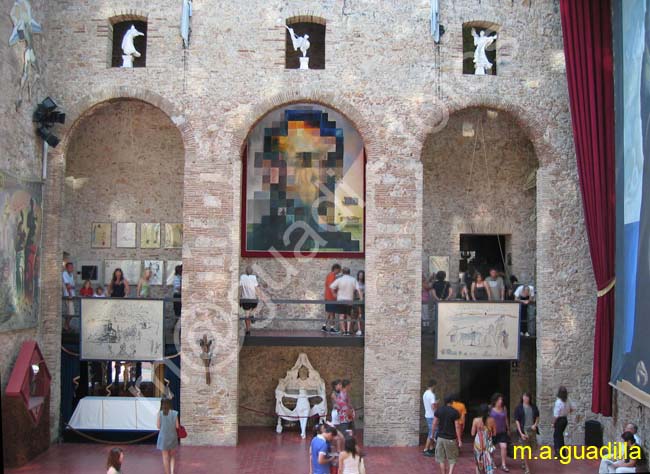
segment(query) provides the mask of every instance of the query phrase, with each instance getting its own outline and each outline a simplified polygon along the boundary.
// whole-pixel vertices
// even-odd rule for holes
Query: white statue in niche
[[[327,401],[324,381],[312,366],[306,354],[301,353],[293,367],[289,370],[284,378],[280,379],[275,391],[276,399],[276,413],[278,417],[276,432],[281,433],[283,429],[282,424],[282,419],[294,422],[299,421],[301,429],[301,438],[306,438],[307,418],[318,415],[321,421],[325,418],[327,411]],[[295,399],[295,407],[292,409],[285,406],[284,399]]]
[[[182,12],[181,19],[180,31],[183,42],[183,46],[185,49],[189,48],[191,30],[190,25],[190,20],[192,16],[192,0],[183,0]]]
[[[42,28],[40,24],[33,19],[31,6],[28,0],[16,0],[10,12],[10,16],[13,24],[13,29],[9,41],[10,47],[21,41],[25,41],[25,51],[23,57],[24,61],[23,66],[23,72],[20,81],[20,94],[16,104],[16,110],[21,106],[24,88],[27,88],[28,98],[31,99],[31,95],[32,89],[39,76],[39,69],[33,47],[33,34],[37,34],[42,33]]]
[[[310,47],[310,43],[308,39],[309,35],[305,34],[304,36],[300,37],[296,35],[293,29],[285,25],[285,28],[288,30],[291,37],[293,47],[296,52],[299,48],[302,53],[302,57],[300,57],[300,69],[309,69],[309,59],[307,56],[307,52]]]
[[[144,34],[136,29],[134,25],[130,25],[132,26],[127,31],[123,37],[121,46],[124,54],[122,55],[123,61],[122,68],[133,68],[133,59],[141,57],[141,55],[135,48],[134,43],[134,39],[140,36],[144,36]]]
[[[475,75],[485,75],[487,70],[491,69],[493,65],[488,59],[486,55],[486,48],[494,42],[497,38],[497,34],[490,36],[486,36],[485,30],[481,30],[479,35],[473,27],[471,32],[474,39],[475,51],[474,55]]]

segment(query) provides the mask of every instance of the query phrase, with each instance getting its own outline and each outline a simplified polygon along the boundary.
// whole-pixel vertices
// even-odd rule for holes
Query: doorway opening
[[[466,405],[468,416],[465,426],[465,431],[469,432],[473,418],[479,415],[481,404],[489,403],[493,394],[497,392],[504,394],[505,405],[509,407],[510,391],[510,362],[506,361],[462,361],[460,367],[460,377],[461,383],[460,398]]]
[[[473,276],[475,272],[480,272],[485,278],[491,268],[495,268],[499,271],[507,274],[508,262],[510,258],[508,248],[510,235],[468,234],[460,234],[460,250],[459,271],[464,272],[470,276]]]

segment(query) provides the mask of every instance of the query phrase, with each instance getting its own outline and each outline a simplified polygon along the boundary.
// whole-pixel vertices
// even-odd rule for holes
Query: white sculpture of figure
[[[324,381],[310,363],[306,354],[301,353],[293,367],[289,370],[284,378],[280,379],[275,391],[276,399],[276,413],[278,417],[276,432],[281,433],[283,429],[282,424],[282,419],[293,422],[299,421],[301,428],[301,437],[305,439],[308,417],[319,416],[321,421],[325,418],[327,411],[327,398]],[[284,405],[283,398],[296,400],[295,408],[291,409]]]
[[[298,37],[295,33],[293,29],[285,25],[285,28],[288,30],[291,37],[293,47],[296,52],[299,48],[302,53],[302,57],[298,59],[300,59],[300,69],[309,69],[309,59],[307,56],[307,52],[310,47],[310,42],[308,41],[309,35],[305,34],[303,37]]]
[[[135,48],[134,43],[134,39],[140,36],[144,36],[144,34],[136,29],[133,24],[125,34],[122,40],[121,46],[124,54],[122,55],[123,61],[122,68],[133,68],[133,59],[142,56]]]
[[[485,75],[487,70],[491,69],[493,65],[488,59],[486,55],[486,48],[498,38],[496,33],[492,36],[485,36],[485,30],[482,30],[478,35],[473,27],[471,32],[474,39],[475,51],[474,55],[475,75]]]
[[[186,50],[189,46],[190,38],[190,20],[192,16],[192,0],[183,0],[182,12],[180,29],[180,33],[183,40],[183,46]]]
[[[33,34],[38,34],[42,32],[42,28],[40,24],[33,19],[31,6],[28,0],[16,0],[10,12],[10,16],[13,24],[13,29],[9,41],[9,45],[13,46],[19,41],[25,41],[25,46],[23,72],[20,81],[20,96],[16,103],[16,109],[20,106],[24,89],[27,88],[28,98],[31,99],[31,91],[34,84],[39,76],[39,71],[35,53],[33,47]]]

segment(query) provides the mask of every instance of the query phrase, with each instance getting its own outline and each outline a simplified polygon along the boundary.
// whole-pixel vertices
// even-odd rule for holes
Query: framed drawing
[[[166,263],[166,267],[165,280],[167,286],[173,286],[173,282],[175,274],[175,269],[177,265],[182,265],[182,260],[168,260]]]
[[[144,270],[149,269],[152,271],[150,282],[151,285],[162,285],[163,279],[163,268],[164,262],[161,260],[144,260]]]
[[[91,248],[111,248],[112,227],[112,223],[92,223],[91,232]]]
[[[242,257],[270,257],[280,255],[287,257],[303,257],[308,255],[318,257],[362,258],[364,254],[365,220],[365,156],[363,140],[353,124],[336,111],[320,105],[303,103],[295,104],[272,111],[262,118],[250,133],[243,162],[242,222],[241,229]]]
[[[181,248],[183,240],[183,227],[182,223],[165,223],[165,248]]]
[[[75,268],[79,275],[82,283],[86,280],[90,280],[94,284],[101,282],[102,274],[102,261],[82,260],[75,264]]]
[[[133,286],[137,285],[141,275],[141,260],[104,260],[104,281],[107,286],[111,282],[113,273],[115,269],[119,268],[123,271],[124,278],[128,280],[129,284]]]
[[[164,340],[163,325],[164,317],[162,300],[89,298],[81,300],[81,360],[88,360],[162,361],[164,357]]]
[[[438,302],[438,324],[436,334],[436,356],[438,360],[519,360],[519,303],[500,303]]]
[[[451,281],[450,270],[450,260],[449,256],[429,256],[428,265],[429,275],[433,276],[439,271],[444,271],[446,274],[446,279]]]
[[[116,238],[116,248],[136,248],[136,223],[117,223]]]
[[[23,181],[1,172],[0,174],[0,268],[0,332],[33,327],[37,325],[40,305],[40,284],[41,240],[43,221],[42,198],[42,183],[38,182]]]
[[[161,244],[160,239],[161,235],[159,223],[141,223],[140,247],[144,249],[160,248]]]

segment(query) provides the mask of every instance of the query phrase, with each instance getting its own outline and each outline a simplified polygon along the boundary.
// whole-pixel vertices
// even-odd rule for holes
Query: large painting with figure
[[[158,361],[163,360],[164,355],[163,326],[164,317],[162,300],[90,298],[81,300],[81,358],[85,360],[111,360]]]
[[[0,280],[0,331],[6,331],[33,327],[37,324],[40,298],[40,276],[42,217],[42,186],[40,182],[22,181],[0,172],[0,265],[2,278]]]
[[[317,104],[296,104],[270,112],[256,125],[249,136],[244,163],[242,218],[242,255],[265,257],[281,255],[289,257],[316,256],[362,257],[364,252],[365,196],[365,158],[363,142],[353,124],[336,111]]]
[[[436,335],[437,349],[437,359],[442,360],[517,360],[519,356],[519,304],[513,303],[478,303],[456,302],[439,302],[438,307],[438,323]]]

